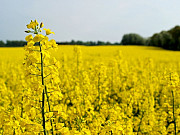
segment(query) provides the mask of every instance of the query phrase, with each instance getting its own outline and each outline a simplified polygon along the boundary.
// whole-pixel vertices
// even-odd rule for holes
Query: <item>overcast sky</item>
[[[175,26],[180,24],[180,0],[0,0],[0,40],[23,40],[27,34],[23,33],[26,29],[26,25],[32,20],[36,19],[40,22],[44,22],[46,28],[49,28],[56,33],[52,36],[49,36],[57,41],[69,41],[73,39],[78,40],[88,41],[90,40],[95,41],[100,40],[104,41],[119,42],[124,34],[129,33],[138,33],[144,37],[148,37],[155,33],[163,30],[167,30]]]

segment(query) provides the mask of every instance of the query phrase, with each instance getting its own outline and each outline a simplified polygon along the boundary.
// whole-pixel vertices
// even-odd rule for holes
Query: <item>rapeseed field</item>
[[[28,42],[26,48],[0,48],[0,133],[3,135],[42,135],[46,134],[63,135],[152,135],[173,135],[180,134],[180,83],[179,79],[180,71],[180,52],[163,50],[155,47],[137,46],[96,46],[92,47],[78,46],[57,46],[54,40],[50,40],[45,36],[36,33],[35,37],[28,36],[26,39]],[[53,34],[49,29],[45,29],[46,35]],[[36,41],[42,44],[34,46]]]

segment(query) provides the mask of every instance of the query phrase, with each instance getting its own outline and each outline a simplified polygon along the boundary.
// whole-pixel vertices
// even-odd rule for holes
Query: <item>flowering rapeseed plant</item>
[[[48,133],[54,134],[53,120],[52,120],[54,116],[51,105],[51,100],[51,96],[54,98],[58,97],[62,95],[60,90],[57,84],[59,82],[58,73],[59,63],[55,58],[50,56],[49,50],[52,49],[57,48],[57,44],[56,44],[55,40],[48,40],[48,37],[38,33],[42,32],[41,28],[45,25],[43,23],[39,24],[36,19],[35,21],[31,21],[27,26],[28,29],[32,29],[27,31],[27,33],[34,33],[34,38],[31,34],[27,36],[26,37],[27,45],[25,46],[26,54],[25,64],[26,68],[26,72],[27,78],[30,77],[30,82],[32,86],[30,95],[27,95],[29,99],[32,99],[41,103],[40,105],[36,105],[36,101],[34,105],[32,105],[32,101],[30,106],[41,110],[42,116],[42,122],[43,131],[45,135]],[[52,32],[48,29],[43,29],[46,30],[46,35],[48,35],[52,33],[54,34],[54,32]],[[50,124],[50,125],[46,124],[49,120]],[[41,99],[40,95],[42,95]]]

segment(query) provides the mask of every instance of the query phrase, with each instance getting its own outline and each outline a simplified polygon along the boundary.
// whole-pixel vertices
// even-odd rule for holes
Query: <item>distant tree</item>
[[[111,45],[111,42],[108,41],[104,44],[107,45]]]
[[[150,46],[154,46],[161,47],[162,37],[159,33],[156,33],[150,38],[149,43]]]
[[[89,42],[91,46],[95,46],[97,44],[95,43],[97,42],[91,41]]]
[[[97,45],[104,45],[106,44],[102,41],[97,41]]]
[[[179,41],[180,35],[180,26],[175,26],[175,27],[169,30],[168,32],[172,35],[174,43],[172,45],[172,49],[175,50],[180,50],[180,39]]]
[[[76,44],[79,45],[83,45],[83,41],[78,40],[77,42],[76,40]]]
[[[4,47],[5,45],[5,44],[1,39],[0,41],[0,47]]]
[[[123,45],[145,45],[145,39],[139,35],[134,33],[129,33],[131,34],[127,34],[123,35],[121,42]]]
[[[174,40],[172,36],[169,32],[165,31],[163,31],[159,34],[161,35],[161,47],[167,49],[173,49]]]
[[[175,26],[175,27],[171,29],[168,31],[163,31],[159,33],[155,33],[153,36],[148,39],[147,44],[148,45],[161,47],[166,49],[175,50],[180,50],[180,26]]]
[[[75,45],[75,41],[73,40],[71,40],[70,44],[73,45]]]
[[[120,42],[116,42],[111,45],[121,45],[121,43]]]
[[[6,47],[21,47],[27,44],[27,42],[25,41],[21,41],[11,40],[13,41],[7,40],[6,43]]]

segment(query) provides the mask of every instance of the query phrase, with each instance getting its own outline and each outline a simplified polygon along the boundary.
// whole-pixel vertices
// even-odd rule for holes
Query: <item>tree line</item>
[[[141,45],[152,46],[161,47],[165,49],[172,50],[180,50],[180,26],[176,26],[171,29],[167,31],[162,31],[158,33],[153,34],[151,37],[147,38],[143,38],[143,37],[139,35],[134,33],[126,34],[123,36],[121,43],[123,45]]]
[[[107,42],[101,41],[84,41],[76,40],[78,41],[72,40],[71,41],[57,42],[58,45],[78,45],[93,46],[108,45],[119,45],[122,43],[118,42],[113,43],[108,41]],[[12,40],[13,41],[8,40],[5,42],[1,40],[0,41],[0,47],[22,47],[28,43],[26,41],[22,41]]]
[[[22,41],[12,40],[13,41],[9,40],[8,40],[5,42],[1,40],[0,41],[0,47],[22,47],[28,43],[26,41]]]
[[[175,27],[167,31],[161,31],[160,33],[156,33],[151,37],[147,40],[147,45],[149,45],[161,47],[165,49],[174,50],[180,50],[180,26],[175,26]]]
[[[120,45],[121,43],[122,42],[117,42],[113,43],[108,41],[107,42],[101,41],[84,41],[76,40],[78,41],[72,40],[69,42],[68,41],[62,42],[57,42],[57,44],[62,45],[78,45],[93,46],[108,45]]]
[[[109,42],[99,41],[82,41],[78,40],[76,41],[74,40],[61,42],[57,42],[58,45],[80,45],[91,46],[110,45],[141,45],[152,46],[161,47],[165,49],[174,50],[180,50],[180,26],[176,26],[171,29],[167,31],[162,31],[158,33],[153,34],[151,37],[147,38],[145,38],[138,34],[134,33],[124,34],[121,41],[113,43],[108,41]],[[21,47],[27,44],[27,42],[25,41],[21,41],[11,40],[13,41],[8,40],[5,42],[4,43],[1,39],[0,42],[0,47]]]

